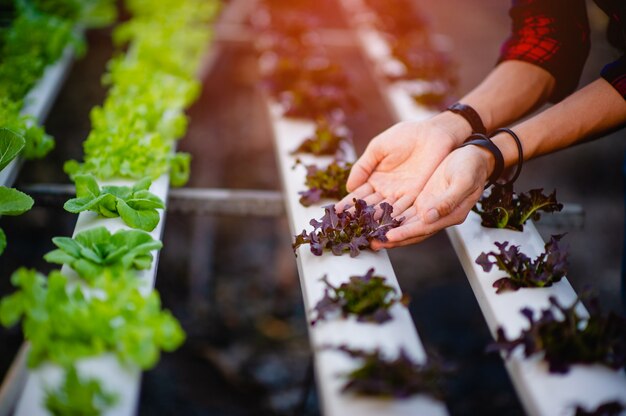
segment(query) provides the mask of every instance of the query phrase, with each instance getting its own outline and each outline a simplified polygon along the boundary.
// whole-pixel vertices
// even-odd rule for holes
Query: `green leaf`
[[[131,227],[147,231],[152,231],[160,221],[160,214],[155,210],[137,210],[131,207],[125,202],[122,200],[118,200],[118,212],[125,223]]]
[[[177,320],[167,311],[163,312],[159,328],[159,336],[163,343],[163,349],[169,352],[173,351],[184,342],[185,334]]]
[[[137,182],[132,188],[132,192],[136,192],[144,190],[148,191],[152,183],[150,177],[145,177]]]
[[[105,192],[110,194],[118,198],[126,199],[130,198],[133,193],[133,189],[127,186],[106,186],[102,188],[102,192]]]
[[[19,320],[24,312],[24,296],[20,291],[9,296],[4,297],[0,302],[0,323],[5,327],[9,327],[15,325]]]
[[[166,208],[163,202],[160,198],[146,190],[140,190],[142,191],[135,192],[132,197],[126,200],[127,204],[133,208],[137,210],[160,209]]]
[[[79,256],[81,247],[79,242],[75,241],[71,238],[67,237],[53,237],[52,241],[58,248],[66,252],[72,256]]]
[[[117,202],[118,198],[111,194],[104,194],[102,198],[97,203],[95,208],[91,208],[89,209],[95,211],[102,216],[109,218],[114,218],[119,216],[117,209]]]
[[[134,268],[138,270],[146,270],[150,268],[152,264],[153,259],[152,255],[147,254],[147,255],[138,256],[134,258],[132,263]]]
[[[191,155],[187,153],[181,152],[177,152],[170,160],[170,182],[173,187],[179,187],[183,186],[188,182],[190,174],[190,169]]]
[[[91,175],[78,175],[74,177],[76,189],[76,198],[90,198],[92,199],[98,197],[100,194],[100,188],[95,178]]]
[[[73,364],[67,371],[64,381],[55,389],[46,388],[45,407],[54,416],[95,416],[100,415],[116,403],[118,399],[116,395],[104,389],[99,380],[91,378],[80,378]]]
[[[102,258],[92,249],[88,247],[82,247],[81,249],[81,253],[80,253],[83,258],[88,260],[96,264],[101,264],[104,262]]]
[[[81,232],[76,235],[74,239],[77,246],[83,245],[84,246],[97,244],[107,242],[111,239],[111,234],[109,230],[104,227],[96,227]]]
[[[92,208],[96,207],[110,195],[103,194],[95,198],[90,197],[76,198],[71,199],[67,201],[64,205],[64,209],[69,212],[74,213],[78,213],[89,210],[92,210]]]
[[[111,244],[107,248],[106,250],[103,250],[102,255],[104,259],[106,264],[111,264],[121,262],[122,258],[129,252],[130,248],[129,246],[125,246],[117,247]]]
[[[0,255],[3,254],[4,250],[6,249],[7,243],[6,235],[3,229],[0,228]]]
[[[76,273],[83,278],[89,281],[93,280],[102,274],[104,267],[99,264],[93,262],[88,259],[82,258],[74,259],[69,263]]]
[[[31,209],[34,203],[33,199],[30,196],[15,189],[2,186],[0,186],[0,215],[19,215]]]
[[[6,128],[0,128],[0,170],[4,169],[20,152],[24,148],[25,142],[24,138],[15,132]]]
[[[44,260],[50,263],[59,264],[68,264],[74,261],[74,257],[71,255],[60,249],[56,249],[44,255]]]

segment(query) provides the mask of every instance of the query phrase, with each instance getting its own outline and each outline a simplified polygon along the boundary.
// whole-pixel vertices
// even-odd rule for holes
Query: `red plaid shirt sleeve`
[[[546,70],[556,78],[556,86],[550,101],[557,102],[574,91],[578,84],[580,76],[590,48],[588,19],[584,0],[513,0],[513,5],[509,13],[512,19],[512,34],[503,44],[498,62],[509,60],[519,60],[534,64]]]
[[[597,5],[609,16],[609,24],[607,30],[607,38],[610,44],[623,51],[626,51],[626,2],[623,0],[594,0]],[[621,58],[605,66],[601,72],[601,76],[607,81],[626,99],[626,55],[622,54]]]
[[[601,76],[607,81],[621,94],[624,99],[626,99],[626,55],[623,55],[620,59],[607,65],[602,69]]]

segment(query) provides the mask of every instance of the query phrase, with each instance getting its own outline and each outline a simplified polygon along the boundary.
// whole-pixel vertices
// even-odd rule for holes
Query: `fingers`
[[[416,215],[417,211],[414,205],[415,200],[415,196],[405,194],[398,199],[393,205],[393,218],[400,218],[404,217],[406,220]]]
[[[429,227],[420,220],[414,217],[407,222],[403,223],[400,227],[390,230],[387,234],[388,241],[384,242],[377,240],[373,240],[370,245],[372,249],[376,250],[393,248],[418,243],[428,238],[441,230],[438,228]]]
[[[380,160],[378,153],[375,149],[375,147],[370,144],[366,149],[363,155],[356,161],[352,167],[346,183],[346,187],[349,192],[355,191],[360,187],[365,184],[370,176],[374,171]]]
[[[435,224],[441,219],[448,217],[452,214],[466,201],[476,194],[479,196],[482,191],[482,187],[479,182],[464,180],[458,180],[453,182],[446,188],[442,194],[438,195],[428,191],[424,192],[418,199],[417,206],[421,208],[418,214],[426,224]]]
[[[364,199],[375,193],[373,186],[370,183],[366,182],[355,190],[347,195],[341,200],[335,204],[335,208],[337,212],[343,212],[346,206],[353,206],[353,199]]]
[[[424,223],[415,217],[405,220],[399,227],[389,230],[386,235],[387,238],[390,243],[396,243],[422,236],[427,234],[431,234],[433,232]]]
[[[369,205],[373,205],[377,207],[385,198],[379,193],[375,192],[363,198],[360,199],[362,199]]]
[[[441,230],[453,225],[462,223],[480,195],[480,190],[465,199],[448,214],[431,223],[424,221],[418,214],[408,217],[402,224],[402,225],[387,232],[386,236],[388,240],[387,242],[373,241],[371,245],[374,250],[378,250],[384,248],[393,248],[418,243],[428,238]]]
[[[431,234],[426,234],[397,242],[382,242],[378,240],[373,240],[371,243],[371,247],[374,251],[378,251],[382,249],[388,249],[400,247],[414,244],[419,243],[437,233],[435,232]]]
[[[406,197],[406,196],[399,199],[393,207],[393,218],[404,218],[403,223],[407,223],[413,217],[417,215],[417,209],[415,206],[415,199],[411,197]],[[405,209],[401,209],[408,204],[408,205]],[[406,200],[402,201],[404,197]]]

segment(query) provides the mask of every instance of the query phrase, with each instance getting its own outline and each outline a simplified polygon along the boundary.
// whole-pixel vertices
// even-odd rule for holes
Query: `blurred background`
[[[158,367],[144,374],[139,415],[318,415],[319,409],[310,367],[311,354],[290,234],[285,218],[168,212],[156,286],[165,304],[181,322],[189,337],[184,346],[174,353],[164,355]],[[410,310],[424,345],[456,365],[457,371],[447,384],[448,404],[452,415],[513,415],[524,414],[499,357],[483,353],[490,336],[467,280],[444,232],[418,245],[392,250],[390,256],[402,288],[412,299]],[[193,154],[192,175],[188,187],[280,190],[269,126],[259,92],[256,56],[251,39],[220,39],[219,32],[213,46],[217,57],[206,74],[202,96],[189,112],[191,128],[179,148]],[[527,163],[516,188],[522,192],[533,188],[557,189],[559,201],[579,205],[584,209],[584,227],[538,225],[543,236],[565,232],[571,263],[568,278],[577,291],[593,284],[607,309],[621,309],[619,286],[624,222],[622,164],[626,144],[623,131],[596,141]],[[27,164],[20,175],[18,187],[36,183],[70,183],[61,168],[64,160],[82,157],[81,144],[89,132],[89,110],[103,101],[106,92],[99,82],[112,51],[109,29],[89,32],[89,52],[75,64],[46,123],[48,132],[57,138],[57,148],[43,161]],[[460,97],[479,82],[495,64],[500,45],[509,32],[508,2],[499,0],[414,0],[414,6],[426,15],[433,31],[448,37],[451,57],[457,63],[460,82],[456,95]],[[40,257],[52,249],[51,237],[71,234],[76,217],[64,211],[60,205],[39,206],[20,217],[1,218],[0,225],[8,234],[9,246],[0,260],[0,295],[10,292],[9,275],[22,264],[45,272],[51,269]],[[393,123],[358,47],[337,46],[329,52],[346,66],[364,108],[346,121],[355,133],[356,152],[361,153],[370,139]],[[592,29],[592,50],[581,81],[582,86],[597,78],[601,67],[618,56],[605,40],[606,18],[591,1],[588,8]],[[5,373],[21,341],[20,329],[0,330],[0,372]],[[333,0],[320,0],[316,9],[330,28],[349,30]]]

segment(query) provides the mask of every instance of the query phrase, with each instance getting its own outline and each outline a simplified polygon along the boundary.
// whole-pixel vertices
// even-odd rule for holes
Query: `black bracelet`
[[[487,182],[485,189],[496,183],[496,182],[501,175],[504,169],[504,161],[502,153],[499,149],[489,138],[482,134],[473,134],[459,147],[463,147],[469,145],[475,145],[487,149],[494,157],[494,169]]]
[[[446,110],[462,116],[470,125],[472,129],[472,133],[487,134],[486,128],[483,123],[478,113],[469,105],[463,104],[457,102],[457,103],[450,105]]]
[[[515,182],[515,181],[519,176],[521,172],[524,160],[522,143],[518,136],[509,128],[499,128],[494,131],[490,134],[489,138],[493,137],[499,133],[506,133],[510,135],[514,140],[517,146],[518,154],[518,159],[515,172],[511,178],[506,183],[507,185]]]

